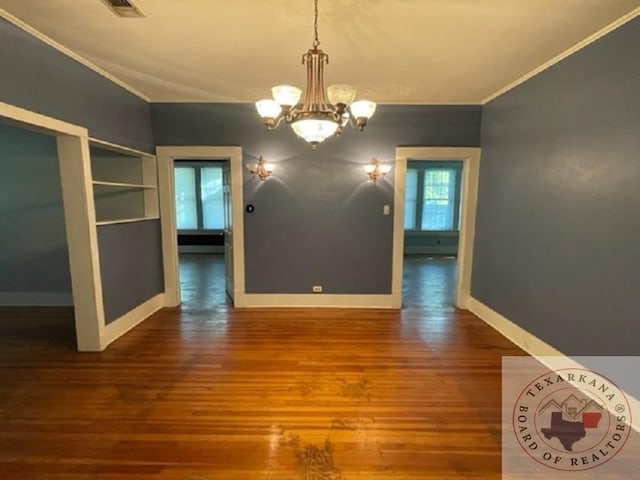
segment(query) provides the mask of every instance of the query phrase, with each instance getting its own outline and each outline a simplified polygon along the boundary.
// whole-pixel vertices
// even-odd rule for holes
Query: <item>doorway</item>
[[[198,309],[209,309],[216,306],[224,306],[233,296],[232,260],[229,237],[231,233],[230,224],[230,207],[229,160],[183,159],[174,159],[174,173],[175,203],[181,300],[183,308]]]
[[[3,119],[0,122],[0,163],[4,172],[0,177],[0,236],[3,245],[0,251],[0,335],[22,341],[33,341],[40,340],[60,342],[68,346],[75,343],[73,300],[68,248],[56,137],[50,132]]]
[[[455,282],[460,225],[461,190],[463,162],[454,160],[444,161],[434,161],[408,159],[405,186],[404,243],[403,288],[403,306],[410,309],[447,310],[454,304]]]
[[[219,270],[220,259],[223,258],[225,291],[235,307],[244,307],[244,237],[242,217],[242,155],[240,147],[158,147],[159,186],[165,192],[160,201],[162,220],[163,247],[165,258],[165,289],[171,306],[179,306],[182,301],[180,290],[180,272],[191,276],[188,288],[197,290],[197,280],[204,275],[206,284],[211,275]],[[183,203],[176,199],[176,192],[181,182],[192,183],[194,187]],[[198,257],[204,261],[198,262],[195,256],[181,262],[180,254],[217,255],[217,260],[212,257]],[[190,291],[188,302],[209,302],[202,291],[198,300]],[[209,189],[209,196],[203,195],[204,189]]]
[[[457,308],[467,309],[470,292],[471,274],[477,195],[480,148],[432,147],[397,147],[396,152],[396,178],[394,221],[393,273],[392,290],[399,309],[402,305],[405,241],[405,210],[407,195],[408,168],[411,162],[416,162],[426,168],[430,165],[461,165],[459,183],[460,204],[457,213],[455,205],[449,207],[452,220],[458,215],[459,231],[456,253],[457,263],[455,270],[451,270],[451,265],[439,265],[444,271],[455,272],[455,290],[454,303]],[[440,244],[435,244],[442,249],[446,248],[444,237],[435,235],[436,241],[440,239]],[[446,216],[440,212],[439,222]],[[418,218],[418,212],[414,212],[414,219]],[[407,212],[407,217],[411,218],[411,212]],[[433,178],[444,182],[443,178]],[[456,181],[448,177],[446,181]]]

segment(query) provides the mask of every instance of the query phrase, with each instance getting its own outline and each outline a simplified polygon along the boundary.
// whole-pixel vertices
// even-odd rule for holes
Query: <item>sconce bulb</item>
[[[264,180],[270,176],[274,169],[275,165],[271,163],[265,163],[262,155],[257,163],[249,164],[246,165],[247,169],[254,175],[259,176],[260,180]]]
[[[366,165],[363,167],[368,176],[374,183],[378,179],[387,175],[391,169],[391,165],[386,164],[380,165],[377,159],[373,159],[371,163]]]

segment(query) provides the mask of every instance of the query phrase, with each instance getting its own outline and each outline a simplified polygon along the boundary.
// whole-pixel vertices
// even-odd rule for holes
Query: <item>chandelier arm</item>
[[[288,112],[283,111],[276,117],[267,117],[263,119],[264,123],[268,131],[275,130],[280,125],[283,120],[287,118]]]

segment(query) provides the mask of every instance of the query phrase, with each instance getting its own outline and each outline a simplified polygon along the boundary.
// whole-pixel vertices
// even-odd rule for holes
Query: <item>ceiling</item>
[[[331,59],[325,74],[325,83],[351,83],[359,89],[358,97],[382,103],[413,104],[476,104],[639,6],[639,0],[319,0],[319,34],[321,46]],[[311,47],[313,8],[312,0],[131,0],[146,13],[146,18],[119,18],[99,0],[0,0],[0,7],[133,87],[154,101],[250,102],[270,96],[270,86],[286,83],[304,87],[305,75],[300,56]]]

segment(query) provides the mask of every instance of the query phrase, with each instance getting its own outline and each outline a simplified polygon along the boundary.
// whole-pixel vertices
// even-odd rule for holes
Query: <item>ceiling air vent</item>
[[[113,12],[117,15],[121,17],[130,18],[140,18],[145,16],[141,9],[135,5],[131,0],[102,0],[109,8]]]

